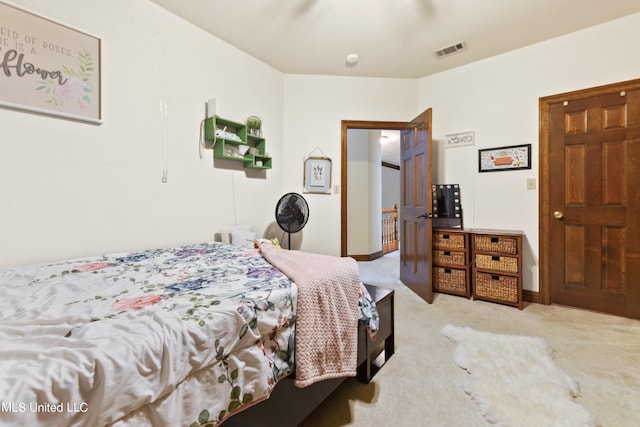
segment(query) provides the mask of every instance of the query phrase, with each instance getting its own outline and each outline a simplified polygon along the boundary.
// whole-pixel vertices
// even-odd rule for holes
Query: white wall
[[[102,38],[102,96],[103,124],[99,126],[1,109],[2,137],[0,141],[0,268],[42,261],[207,240],[224,224],[248,223],[261,233],[273,219],[273,209],[282,192],[285,167],[283,144],[283,74],[145,0],[61,0],[53,2],[18,0],[13,4]],[[247,177],[244,171],[214,168],[210,149],[199,156],[199,125],[205,114],[205,101],[214,97],[223,104],[223,116],[242,122],[250,115],[260,115],[274,167],[262,175]],[[161,119],[160,105],[164,96],[168,106],[166,120]],[[160,179],[166,162],[168,169],[168,182],[164,185]]]
[[[419,113],[417,97],[417,80],[411,79],[354,78],[344,77],[298,75],[284,75],[285,158],[285,191],[302,192],[303,180],[303,159],[317,148],[333,159],[332,183],[340,186],[341,120],[392,121],[409,121]],[[310,207],[310,219],[304,230],[302,249],[306,251],[336,255],[340,255],[340,194],[333,192],[329,195],[305,194]]]
[[[362,129],[349,129],[347,138],[348,142],[347,150],[348,166],[347,179],[348,183],[347,212],[347,255],[364,255],[369,254],[370,245],[369,236],[370,222],[369,207],[370,203],[369,178],[369,131]]]
[[[618,20],[452,70],[420,79],[419,84],[419,104],[433,107],[434,141],[434,179],[442,183],[460,183],[465,226],[479,228],[520,229],[526,233],[524,253],[524,289],[538,291],[538,191],[526,190],[526,178],[538,178],[538,101],[540,97],[632,79],[640,78],[640,55],[637,55],[637,42],[640,38],[640,13]],[[533,147],[532,170],[478,173],[477,149],[482,148],[531,143]],[[445,134],[475,130],[476,146],[443,149]]]
[[[347,256],[369,256],[382,251],[382,184],[380,130],[350,129],[347,134],[347,153],[348,163],[347,180],[348,184],[347,211]]]
[[[369,159],[368,181],[369,203],[368,207],[369,213],[369,231],[368,236],[369,246],[369,250],[366,254],[371,255],[382,252],[382,183],[381,181],[382,177],[381,170],[382,154],[380,140],[380,130],[372,130],[368,131]]]
[[[640,77],[640,56],[635,54],[640,32],[640,14],[635,15],[419,80],[297,75],[285,75],[144,0],[60,0],[55,2],[13,0],[12,3],[102,38],[103,125],[98,126],[0,109],[0,267],[107,252],[209,240],[221,224],[249,223],[260,233],[273,221],[273,211],[278,198],[287,191],[303,192],[303,159],[318,148],[333,160],[332,184],[340,186],[340,144],[341,120],[407,121],[426,108],[433,107],[434,139],[434,180],[461,184],[466,227],[521,228],[526,234],[524,289],[538,290],[538,193],[526,190],[525,178],[538,178],[538,97]],[[249,114],[262,117],[274,168],[261,176],[247,175],[244,171],[214,168],[208,149],[200,159],[198,147],[199,127],[207,98],[216,98],[223,106],[222,116],[242,122]],[[306,194],[312,215],[304,232],[302,250],[336,255],[340,253],[340,193],[325,195]],[[532,143],[533,166],[532,170],[477,174],[477,148]],[[476,131],[476,147],[443,149],[444,134],[469,130]],[[169,112],[163,121],[159,106],[165,97]],[[168,166],[168,183],[161,183],[162,169]]]
[[[381,167],[382,181],[382,208],[391,208],[395,204],[400,206],[401,175],[399,170],[387,167]]]

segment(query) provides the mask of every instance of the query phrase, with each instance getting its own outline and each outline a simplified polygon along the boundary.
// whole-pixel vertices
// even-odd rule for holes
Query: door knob
[[[563,214],[561,211],[557,211],[557,210],[553,212],[553,215],[555,219],[562,219],[564,215]]]
[[[425,219],[428,218],[432,218],[432,214],[428,212],[427,212],[423,214],[418,216],[418,219],[425,218]]]

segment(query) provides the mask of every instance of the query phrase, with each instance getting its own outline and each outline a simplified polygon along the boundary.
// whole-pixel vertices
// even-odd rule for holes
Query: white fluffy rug
[[[553,426],[596,426],[591,414],[572,399],[580,394],[578,385],[553,362],[551,349],[543,339],[534,337],[507,335],[476,331],[470,328],[447,325],[439,332],[457,344],[454,353],[454,362],[470,374],[463,388],[477,404],[488,422],[503,426],[530,426],[534,427]]]

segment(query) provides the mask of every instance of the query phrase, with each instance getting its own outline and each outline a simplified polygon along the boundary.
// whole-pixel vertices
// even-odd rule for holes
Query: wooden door
[[[635,81],[541,99],[541,252],[543,256],[541,267],[542,292],[548,291],[547,302],[577,307],[623,316],[640,318],[640,200],[638,193],[640,182],[640,81]]]
[[[400,238],[400,280],[422,298],[430,304],[433,300],[432,286],[431,245],[431,205],[431,150],[432,136],[431,109],[428,109],[413,120],[407,129],[401,132],[401,181]]]

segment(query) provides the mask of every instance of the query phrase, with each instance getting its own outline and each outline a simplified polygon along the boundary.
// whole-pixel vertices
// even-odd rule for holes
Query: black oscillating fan
[[[306,225],[309,215],[309,208],[305,199],[299,193],[288,193],[281,197],[276,206],[275,213],[276,221],[280,228],[288,233],[288,248],[291,249],[291,233],[297,233]]]

